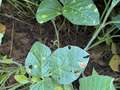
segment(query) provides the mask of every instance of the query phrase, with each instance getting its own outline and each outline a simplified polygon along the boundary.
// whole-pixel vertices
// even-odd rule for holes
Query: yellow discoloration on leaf
[[[64,89],[60,86],[58,86],[54,89],[57,90],[62,90]]]
[[[112,48],[111,48],[113,56],[110,61],[109,64],[111,66],[112,70],[117,71],[119,71],[120,59],[120,57],[117,53],[117,48],[115,43],[112,43]]]
[[[49,16],[45,15],[41,15],[41,18],[47,18]]]
[[[0,33],[5,33],[6,27],[6,26],[0,23]]]
[[[110,61],[109,65],[111,66],[112,70],[117,71],[119,71],[120,60],[120,56],[118,55],[113,55],[113,56]]]

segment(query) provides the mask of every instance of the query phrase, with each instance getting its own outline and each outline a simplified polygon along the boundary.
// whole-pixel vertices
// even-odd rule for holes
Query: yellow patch
[[[64,89],[60,86],[58,86],[54,89],[57,90],[62,90]]]
[[[112,43],[112,47],[111,48],[113,56],[112,57],[109,63],[109,64],[113,71],[119,71],[120,59],[120,55],[117,54],[117,48],[116,43]]]
[[[0,23],[0,33],[5,33],[6,27],[6,26]]]
[[[45,15],[41,15],[41,18],[47,18],[49,16]]]

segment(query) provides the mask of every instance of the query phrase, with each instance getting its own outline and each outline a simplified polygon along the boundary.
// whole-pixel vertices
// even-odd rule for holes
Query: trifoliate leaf
[[[57,16],[62,15],[68,19],[68,20],[74,24],[81,25],[88,25],[93,26],[99,24],[99,13],[95,5],[92,0],[60,0],[60,2],[57,1],[59,0],[44,0],[41,2],[36,14],[37,21],[40,23],[43,23],[48,21],[51,20]],[[61,4],[62,2],[63,6]]]

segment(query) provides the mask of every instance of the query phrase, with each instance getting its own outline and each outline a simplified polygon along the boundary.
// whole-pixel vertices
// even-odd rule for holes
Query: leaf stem
[[[99,27],[100,28],[96,29],[95,33],[94,33],[92,38],[91,39],[88,43],[86,47],[85,46],[84,50],[88,50],[91,45],[96,38],[99,34],[102,29],[103,29],[108,17],[110,14],[113,8],[112,5],[108,10],[105,16],[103,21]]]
[[[52,23],[54,27],[56,35],[57,41],[57,46],[59,49],[60,45],[59,34],[59,32],[56,25],[54,20],[52,20]]]

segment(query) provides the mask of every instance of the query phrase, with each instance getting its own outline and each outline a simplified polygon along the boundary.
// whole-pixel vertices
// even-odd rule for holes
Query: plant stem
[[[115,35],[111,36],[112,38],[119,37],[120,37],[120,35]]]
[[[56,35],[57,41],[57,46],[59,49],[60,45],[59,34],[59,32],[56,25],[54,20],[52,20],[52,23],[54,27]]]
[[[99,34],[100,32],[103,28],[105,23],[106,23],[107,19],[111,12],[113,8],[112,5],[108,10],[102,23],[99,27],[100,28],[96,29],[95,33],[94,33],[92,38],[91,39],[88,43],[86,47],[85,46],[84,50],[88,50],[88,49],[96,38]]]
[[[105,4],[106,6],[104,10],[100,19],[101,22],[103,18],[108,9],[111,2],[111,0],[109,0],[108,3]],[[107,0],[103,0],[105,1]]]

